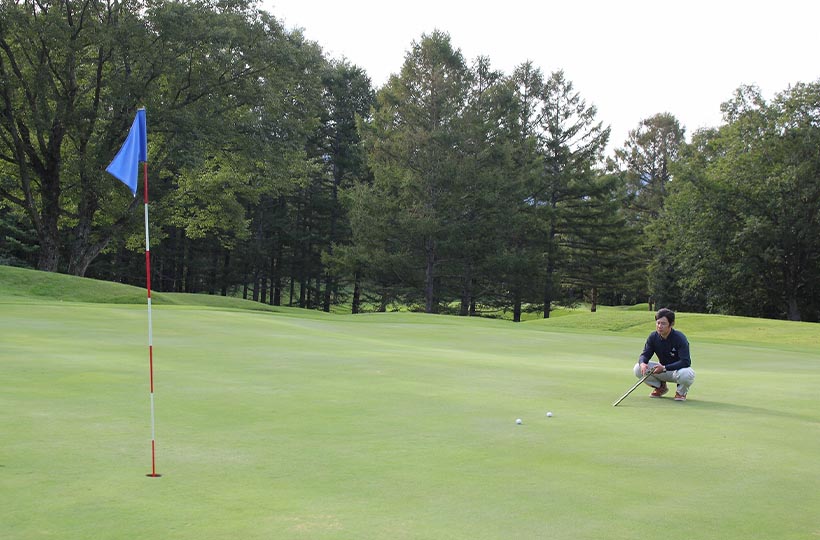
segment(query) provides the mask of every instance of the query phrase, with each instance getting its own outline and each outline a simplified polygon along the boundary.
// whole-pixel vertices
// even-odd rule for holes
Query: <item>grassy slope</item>
[[[111,304],[146,304],[145,289],[114,283],[3,266],[0,266],[0,300],[13,299],[18,302],[40,301],[55,302],[81,302]],[[678,328],[698,340],[745,343],[750,341],[755,344],[800,349],[817,346],[820,341],[820,324],[799,323],[742,317],[696,314],[680,314]],[[633,336],[644,336],[652,330],[652,313],[635,307],[603,307],[596,314],[584,309],[560,309],[549,319],[532,318],[524,323],[527,327],[566,332],[617,333]],[[203,306],[226,309],[275,312],[306,317],[327,317],[324,313],[263,304],[246,300],[201,294],[156,293],[152,293],[152,304],[160,306],[170,305]],[[356,316],[361,320],[373,321],[373,317]],[[392,320],[401,320],[399,315],[391,315]],[[415,315],[408,314],[411,321]]]
[[[687,538],[805,538],[820,535],[817,456],[820,419],[812,389],[820,382],[820,326],[681,314],[679,324],[693,342],[698,379],[687,404],[648,399],[641,388],[615,409],[610,404],[632,384],[631,366],[651,326],[651,314],[616,308],[524,323],[404,314],[342,316],[285,309],[273,314],[238,309],[244,302],[204,296],[172,295],[154,311],[154,335],[157,389],[159,480],[143,477],[150,469],[144,290],[0,267],[0,370],[4,375],[0,423],[0,516],[5,538],[245,538],[651,538],[684,530]],[[100,300],[133,298],[134,305],[103,305]],[[64,302],[82,289],[86,303]]]
[[[77,302],[111,304],[146,304],[146,289],[115,283],[90,279],[84,279],[61,274],[49,273],[5,266],[0,266],[0,301],[31,302]],[[226,309],[239,309],[255,311],[282,311],[287,309],[240,299],[202,294],[159,293],[152,292],[152,304],[164,305],[211,306]]]

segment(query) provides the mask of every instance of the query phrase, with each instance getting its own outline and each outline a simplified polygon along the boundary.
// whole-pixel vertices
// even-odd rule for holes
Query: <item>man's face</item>
[[[668,336],[671,331],[672,326],[669,321],[666,317],[662,317],[656,320],[656,330],[659,335],[664,339]]]

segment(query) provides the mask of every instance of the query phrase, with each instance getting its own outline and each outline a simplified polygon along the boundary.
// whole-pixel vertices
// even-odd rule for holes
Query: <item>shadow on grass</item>
[[[645,409],[649,406],[654,408],[661,407],[692,409],[698,410],[704,413],[712,412],[717,413],[728,413],[734,415],[748,415],[759,419],[763,415],[779,417],[808,422],[814,424],[820,424],[820,414],[811,415],[800,412],[770,408],[758,405],[752,405],[715,401],[698,398],[690,398],[684,403],[677,402],[670,398],[656,399],[650,399],[646,396],[638,396],[630,401],[631,396],[617,406],[619,408],[632,408],[639,407]]]
[[[759,418],[761,415],[765,415],[788,418],[794,420],[800,420],[815,423],[820,423],[820,416],[815,416],[787,411],[757,406],[699,399],[691,399],[684,403],[673,402],[675,400],[661,400],[665,403],[668,403],[676,406],[690,408],[701,409],[705,411],[724,412],[735,414],[741,414],[752,415]]]

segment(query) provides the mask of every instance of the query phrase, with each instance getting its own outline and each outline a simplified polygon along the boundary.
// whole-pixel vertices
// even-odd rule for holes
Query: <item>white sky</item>
[[[815,0],[509,0],[501,2],[450,0],[398,2],[387,0],[262,0],[260,5],[291,29],[302,28],[307,38],[320,44],[328,58],[344,58],[367,71],[376,89],[386,82],[390,74],[399,72],[412,42],[436,29],[446,32],[469,63],[479,55],[489,56],[493,67],[507,74],[528,59],[547,76],[560,68],[587,102],[597,107],[599,120],[612,127],[610,147],[619,147],[641,120],[661,112],[673,113],[690,134],[698,128],[721,124],[720,104],[729,99],[740,84],[757,84],[767,99],[797,82],[812,82],[820,79],[818,27],[820,3]]]

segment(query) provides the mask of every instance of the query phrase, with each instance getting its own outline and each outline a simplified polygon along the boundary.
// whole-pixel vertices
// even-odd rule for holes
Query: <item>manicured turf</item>
[[[288,309],[266,312],[218,307],[220,299],[191,298],[180,295],[153,308],[158,478],[146,478],[151,466],[146,306],[48,301],[15,291],[0,266],[0,409],[0,536],[4,539],[273,539],[531,539],[739,539],[758,538],[803,539],[819,537],[820,413],[815,390],[820,382],[820,325],[679,314],[678,326],[691,340],[697,378],[687,403],[649,399],[641,387],[615,409],[611,404],[633,384],[632,366],[653,323],[650,312],[610,309],[523,323],[411,314],[332,315]]]

